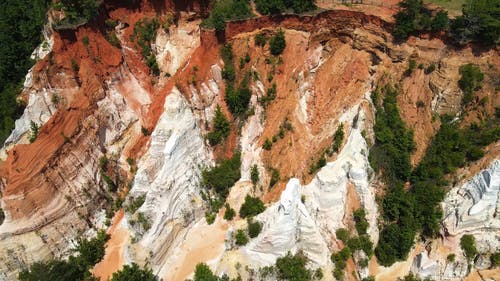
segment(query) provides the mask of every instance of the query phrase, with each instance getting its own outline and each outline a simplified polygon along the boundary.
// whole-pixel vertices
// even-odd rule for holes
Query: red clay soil
[[[81,84],[81,88],[65,110],[59,110],[45,125],[40,128],[38,136],[34,143],[27,145],[18,145],[9,152],[0,175],[7,183],[3,192],[5,207],[13,220],[24,217],[28,217],[34,213],[38,206],[42,206],[51,201],[57,190],[46,185],[41,172],[46,168],[51,159],[55,157],[65,142],[64,136],[70,137],[80,130],[83,119],[92,114],[95,108],[96,101],[103,97],[103,82],[110,74],[114,72],[122,60],[119,50],[110,45],[101,34],[89,28],[81,28],[75,33],[68,33],[66,39],[56,33],[54,37],[53,56],[53,63],[58,67],[58,71],[77,76]],[[88,47],[84,46],[81,37],[88,36],[90,43]],[[73,73],[72,61],[79,66],[78,73]],[[22,194],[24,200],[11,199],[8,197]],[[46,64],[46,60],[39,63]]]

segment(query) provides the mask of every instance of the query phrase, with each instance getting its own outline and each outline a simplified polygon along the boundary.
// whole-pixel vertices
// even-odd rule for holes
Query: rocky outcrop
[[[164,264],[170,259],[169,251],[174,249],[178,242],[177,236],[196,219],[201,216],[201,209],[203,205],[199,193],[200,189],[201,171],[211,160],[211,155],[205,145],[194,114],[186,100],[175,87],[165,100],[164,110],[151,136],[151,141],[147,152],[138,163],[138,170],[130,193],[130,197],[137,197],[145,193],[147,199],[138,212],[142,213],[151,221],[151,228],[145,232],[139,242],[140,248],[137,253],[137,257],[152,254],[149,258],[156,271],[162,272]]]
[[[500,160],[495,160],[488,169],[482,171],[467,182],[461,186],[458,186],[449,191],[443,203],[445,215],[444,223],[449,235],[457,235],[471,230],[500,231],[500,218],[498,213],[500,185]]]

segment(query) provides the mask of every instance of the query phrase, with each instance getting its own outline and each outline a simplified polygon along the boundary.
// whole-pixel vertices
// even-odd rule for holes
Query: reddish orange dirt
[[[18,145],[10,151],[1,171],[1,177],[5,179],[7,184],[3,192],[5,207],[13,220],[25,217],[29,217],[37,211],[39,207],[43,206],[52,200],[58,189],[43,179],[43,171],[52,160],[56,159],[58,152],[66,142],[63,136],[71,137],[82,129],[82,121],[94,111],[97,100],[103,97],[103,82],[118,66],[122,60],[119,50],[111,46],[100,33],[95,32],[90,28],[81,28],[75,33],[69,33],[66,38],[56,32],[54,36],[53,57],[52,70],[65,73],[70,76],[78,77],[82,86],[65,110],[59,110],[45,125],[40,128],[38,136],[34,143],[27,145]],[[88,36],[90,43],[88,47],[84,47],[81,37]],[[71,60],[80,66],[77,74],[72,68]],[[24,200],[10,199],[13,195],[24,195]],[[40,62],[41,65],[47,64],[46,60]],[[100,60],[92,60],[97,56]]]
[[[110,238],[106,244],[106,251],[102,261],[95,265],[93,270],[93,274],[101,280],[104,281],[109,280],[114,272],[118,271],[126,263],[124,250],[129,238],[129,234],[127,230],[120,225],[125,213],[123,209],[116,213],[116,214],[113,220],[112,225],[107,232],[110,236]]]

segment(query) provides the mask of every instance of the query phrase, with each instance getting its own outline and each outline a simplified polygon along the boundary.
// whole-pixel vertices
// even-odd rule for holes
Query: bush
[[[217,106],[215,113],[215,116],[213,120],[213,131],[209,132],[207,136],[209,143],[213,146],[219,144],[222,140],[227,138],[229,136],[230,130],[230,124],[228,120],[222,112],[220,106]]]
[[[369,224],[366,219],[366,214],[364,209],[362,208],[360,208],[353,212],[354,222],[355,220],[355,226],[359,236],[367,233],[367,230],[369,226]]]
[[[344,129],[343,123],[340,123],[340,124],[336,131],[334,135],[332,148],[334,152],[339,152],[341,146],[343,142],[344,136],[345,135],[344,132],[343,127]]]
[[[250,238],[254,238],[258,236],[260,233],[263,227],[261,223],[256,221],[255,222],[250,219],[248,221],[248,233]]]
[[[493,268],[499,266],[500,264],[500,252],[495,253],[491,254],[490,258],[491,262],[491,265]]]
[[[236,245],[241,246],[242,246],[246,245],[249,241],[249,239],[247,235],[244,230],[240,229],[239,229],[236,234],[235,237],[235,241]]]
[[[248,194],[245,198],[245,200],[240,209],[239,214],[241,218],[251,217],[257,215],[261,213],[266,209],[263,202],[257,197],[252,197]]]
[[[258,166],[255,164],[254,164],[251,169],[251,180],[254,185],[256,185],[259,181],[259,173]]]
[[[255,35],[255,45],[257,46],[264,47],[267,42],[267,37],[264,32],[259,32],[259,33]]]
[[[90,271],[91,268],[103,258],[105,252],[104,245],[110,237],[103,231],[99,231],[96,238],[88,239],[80,239],[75,250],[78,254],[75,256],[70,256],[67,261],[52,260],[44,262],[38,262],[31,265],[29,269],[24,270],[20,272],[18,277],[20,281],[53,281],[74,280],[78,281],[89,280],[93,277]]]
[[[226,202],[225,207],[226,209],[224,215],[224,219],[229,221],[233,220],[233,219],[236,214],[234,209],[227,203]]]
[[[225,30],[226,21],[232,20],[243,19],[248,18],[253,16],[252,10],[248,0],[217,0],[219,1],[214,1],[215,5],[213,5],[210,15],[203,23],[206,27],[214,28],[218,31],[222,31]]]
[[[135,263],[130,264],[132,265],[124,265],[124,267],[120,270],[116,272],[112,275],[111,281],[156,281],[157,279],[150,269],[142,269]]]
[[[267,15],[274,15],[282,13],[289,10],[295,13],[303,13],[315,9],[314,1],[310,0],[256,0],[255,2],[257,10],[262,14]]]
[[[132,199],[131,197],[130,202],[125,209],[125,210],[131,214],[133,214],[144,204],[146,197],[146,195],[144,194]]]
[[[453,253],[452,253],[448,255],[447,258],[447,262],[451,262],[450,263],[455,261],[456,255]]]
[[[30,131],[29,142],[32,143],[35,141],[38,135],[40,126],[34,122],[32,121],[30,121]]]
[[[336,231],[336,235],[337,239],[341,240],[344,244],[347,244],[348,240],[349,242],[350,235],[348,230],[344,228],[340,228]]]
[[[434,31],[442,31],[448,29],[449,25],[448,11],[439,11],[432,20],[431,25],[431,29]]]
[[[461,65],[459,71],[461,75],[461,79],[458,82],[460,87],[464,93],[464,96],[462,102],[464,105],[470,103],[474,98],[473,92],[479,90],[481,87],[480,83],[484,78],[483,74],[479,68],[471,64]]]
[[[285,34],[284,33],[282,30],[277,31],[274,35],[270,40],[270,50],[272,55],[276,56],[282,54],[282,53],[286,46]]]
[[[279,170],[273,168],[272,167],[271,172],[270,187],[273,187],[280,179],[280,177]]]
[[[207,187],[211,188],[219,195],[223,198],[226,198],[229,192],[229,188],[233,186],[236,181],[239,180],[240,176],[241,155],[239,151],[230,159],[226,159],[221,161],[221,163],[211,169],[202,171],[203,184]]]
[[[263,147],[263,149],[268,151],[271,150],[273,144],[271,140],[268,138],[266,138],[264,143],[262,147]]]
[[[131,36],[131,42],[137,39],[137,43],[141,49],[141,53],[146,62],[147,65],[151,70],[153,74],[158,75],[160,72],[155,56],[151,49],[151,43],[155,40],[156,36],[156,31],[160,26],[158,21],[156,18],[150,19],[145,18],[140,20],[135,23],[133,33]]]
[[[433,72],[434,71],[436,67],[435,68],[435,64],[431,64],[425,69],[424,73],[427,74],[429,74]]]
[[[480,0],[467,0],[462,9],[462,16],[458,16],[451,23],[451,33],[457,42],[464,45],[472,41],[481,42],[482,44],[493,45],[500,43],[500,20],[498,16],[498,2],[494,1]]]
[[[468,235],[466,234],[461,237],[460,244],[465,256],[470,260],[474,259],[474,258],[478,253],[478,252],[475,245],[475,239],[473,235]]]
[[[0,208],[0,225],[4,222],[5,218],[5,214],[2,208]]]
[[[194,276],[194,281],[218,281],[217,275],[216,277],[211,270],[207,265],[203,263],[200,263],[196,265]]]
[[[277,259],[276,262],[277,274],[278,280],[308,281],[310,281],[312,277],[311,271],[306,268],[306,258],[303,254],[299,253],[293,256],[289,251],[286,256]]]

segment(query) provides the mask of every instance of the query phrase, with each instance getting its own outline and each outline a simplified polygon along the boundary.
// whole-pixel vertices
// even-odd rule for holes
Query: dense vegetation
[[[395,14],[396,24],[393,34],[396,40],[405,40],[411,35],[421,31],[439,31],[447,29],[449,23],[447,12],[440,11],[433,18],[431,11],[425,8],[422,0],[405,0],[399,3],[401,10],[396,16]]]
[[[241,207],[239,213],[242,218],[250,217],[255,216],[263,212],[265,209],[264,203],[257,197],[253,197],[249,195],[247,195],[244,202]]]
[[[312,274],[310,270],[305,267],[307,260],[305,256],[300,253],[293,255],[290,252],[285,256],[277,259],[276,262],[277,274],[278,280],[308,281],[312,279]]]
[[[240,178],[240,174],[241,156],[240,152],[236,152],[232,158],[223,160],[217,165],[211,169],[202,171],[203,182],[206,187],[211,188],[219,195],[224,198],[226,198],[229,192],[229,188]]]
[[[467,0],[462,11],[463,15],[456,18],[451,24],[451,32],[456,41],[461,44],[466,44],[472,41],[480,42],[484,44],[498,44],[500,41],[500,1],[482,0]]]
[[[475,240],[474,236],[466,234],[461,237],[460,242],[461,247],[464,252],[464,254],[469,261],[473,260],[478,253],[477,248],[476,250]]]
[[[61,0],[53,5],[55,9],[64,11],[65,17],[60,21],[54,23],[54,28],[59,29],[72,29],[86,23],[98,14],[98,9],[102,2],[97,0]]]
[[[251,96],[251,92],[248,85],[250,77],[249,73],[243,78],[238,88],[235,89],[235,85],[236,73],[234,65],[234,56],[232,50],[232,46],[229,44],[227,44],[222,47],[221,52],[221,56],[224,62],[224,68],[222,72],[222,75],[226,82],[225,97],[225,101],[229,109],[233,115],[240,116],[244,114],[247,110],[248,105],[250,101]]]
[[[210,14],[209,18],[206,19],[203,24],[207,27],[214,28],[219,31],[225,30],[226,21],[233,20],[243,19],[248,18],[253,16],[252,10],[250,6],[249,0],[216,0],[214,5]]]
[[[484,78],[484,74],[481,72],[480,68],[469,63],[461,66],[459,70],[461,77],[458,82],[460,87],[464,93],[462,102],[464,105],[469,103],[473,100],[474,96],[474,92],[480,89],[481,85],[480,84]]]
[[[194,277],[193,281],[241,281],[241,277],[238,277],[234,279],[230,279],[227,275],[224,274],[223,276],[219,277],[216,276],[207,265],[203,263],[200,263],[196,265]],[[190,280],[185,280],[188,281]]]
[[[400,41],[405,40],[411,35],[424,31],[442,31],[449,30],[451,35],[458,44],[466,44],[472,41],[479,42],[483,44],[498,44],[500,41],[500,1],[478,0],[467,0],[462,9],[462,15],[450,21],[446,11],[439,11],[433,17],[430,10],[424,7],[422,0],[405,0],[400,3],[401,11],[395,15],[396,25],[393,34],[396,40]]]
[[[277,31],[269,41],[270,47],[270,51],[272,55],[276,56],[281,54],[284,50],[286,46],[285,33],[281,30]]]
[[[497,120],[492,120],[479,125],[475,124],[465,128],[460,128],[458,122],[453,122],[451,117],[443,116],[441,126],[427,150],[425,155],[417,167],[412,172],[409,160],[409,155],[414,148],[413,135],[406,127],[400,116],[396,99],[397,91],[387,86],[381,89],[385,96],[382,107],[379,103],[378,98],[379,91],[375,92],[373,99],[377,108],[375,130],[375,144],[372,148],[370,155],[371,167],[378,168],[387,184],[387,193],[381,202],[385,224],[382,229],[377,247],[375,252],[379,261],[382,265],[390,265],[396,261],[405,259],[413,244],[415,235],[419,230],[423,237],[435,237],[439,232],[439,221],[442,216],[442,211],[439,206],[445,195],[444,188],[448,183],[445,178],[446,175],[465,165],[469,161],[478,160],[483,154],[481,147],[500,139],[500,131]],[[409,191],[404,191],[404,185],[410,180],[411,187]]]
[[[228,137],[230,132],[230,124],[228,120],[222,112],[220,106],[217,106],[215,113],[215,116],[213,120],[213,129],[212,131],[208,133],[207,137],[209,141],[209,142],[212,146],[216,145],[220,143]]]
[[[104,246],[109,237],[104,231],[99,231],[97,237],[89,240],[85,239],[80,240],[76,249],[77,255],[75,256],[71,256],[67,261],[59,260],[52,260],[44,262],[38,262],[33,264],[29,269],[22,271],[19,275],[19,281],[60,281],[73,280],[77,281],[82,280],[94,280],[90,270],[93,266],[101,260],[104,255]]]
[[[113,273],[112,277],[110,281],[155,281],[157,280],[156,276],[152,273],[151,269],[142,269],[135,263],[130,264],[132,265],[125,265],[122,269],[117,272]]]
[[[280,14],[285,12],[302,13],[316,9],[315,8],[314,1],[310,0],[256,0],[255,2],[257,10],[262,14],[267,15],[271,15]]]
[[[130,38],[132,42],[133,41],[137,40],[137,44],[141,49],[141,53],[146,62],[146,63],[151,70],[153,74],[158,75],[160,74],[160,70],[156,60],[156,58],[151,48],[151,43],[155,40],[156,36],[156,32],[160,25],[156,18],[150,19],[145,18],[145,19],[140,20],[135,23],[133,33]]]
[[[4,142],[14,127],[14,122],[23,113],[24,105],[16,101],[16,97],[21,91],[23,80],[28,70],[34,63],[29,57],[37,45],[41,43],[42,39],[40,35],[45,21],[45,15],[48,7],[51,1],[47,0],[6,0],[2,2],[2,9],[0,9],[0,40],[0,62],[0,147]]]

